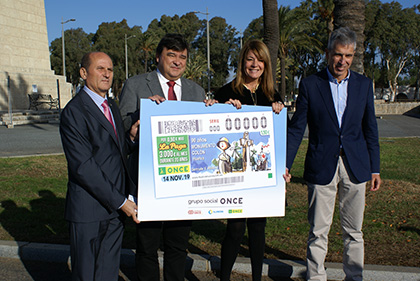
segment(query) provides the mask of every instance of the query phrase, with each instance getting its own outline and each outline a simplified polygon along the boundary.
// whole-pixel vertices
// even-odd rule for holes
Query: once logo
[[[174,174],[185,173],[189,173],[190,171],[188,164],[183,166],[179,166],[161,167],[159,169],[159,175]]]
[[[221,198],[220,201],[221,204],[227,204],[225,205],[233,204],[238,205],[243,204],[242,200],[244,199],[241,197],[236,198],[236,197],[234,198]]]

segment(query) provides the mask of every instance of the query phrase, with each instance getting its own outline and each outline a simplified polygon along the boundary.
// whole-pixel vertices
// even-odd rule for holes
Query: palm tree
[[[333,30],[334,26],[333,22],[334,20],[334,12],[333,14],[334,8],[334,1],[332,0],[318,0],[316,4],[315,5],[318,13],[322,20],[326,22],[326,28],[328,36],[329,38],[329,36]]]
[[[203,77],[203,73],[207,75],[207,60],[201,55],[196,52],[189,54],[188,62],[183,76],[183,77],[192,80],[196,82],[199,82],[200,78]]]
[[[264,34],[264,41],[268,48],[270,53],[272,69],[273,77],[273,81],[276,81],[275,72],[276,74],[276,65],[278,52],[279,40],[279,27],[278,22],[279,20],[277,12],[277,0],[262,0],[263,4]],[[275,88],[277,89],[277,84],[275,84]]]
[[[364,73],[363,61],[364,49],[364,40],[365,18],[365,0],[334,0],[334,29],[341,27],[348,27],[356,33],[357,37],[357,46],[354,60],[351,69],[355,71],[360,73]]]
[[[308,34],[308,30],[310,30],[310,20],[302,10],[297,9],[291,10],[289,6],[288,7],[280,6],[278,13],[279,15],[279,51],[281,75],[281,97],[284,99],[286,95],[286,60],[289,56],[289,53],[298,49],[302,49],[311,52],[316,48],[321,48],[321,43],[310,34]]]
[[[156,36],[155,36],[152,34],[148,33],[144,33],[140,44],[140,48],[141,50],[144,54],[144,73],[148,72],[147,71],[149,56],[150,53],[155,50],[158,41],[157,40]]]

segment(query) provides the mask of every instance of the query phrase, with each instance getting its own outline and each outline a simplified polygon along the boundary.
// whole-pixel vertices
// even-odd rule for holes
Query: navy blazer
[[[127,145],[121,116],[117,106],[113,100],[108,100],[114,118],[118,139],[115,134],[112,125],[102,112],[83,89],[65,106],[60,119],[60,131],[63,148],[68,162],[68,188],[66,198],[65,219],[74,222],[94,222],[113,218],[118,216],[118,209],[122,204],[129,193],[135,194],[135,186],[128,176],[128,171],[126,162],[127,152]]]
[[[343,115],[341,129],[339,127],[326,69],[301,81],[296,106],[296,110],[289,124],[288,130],[286,166],[290,170],[307,125],[309,130],[309,142],[305,162],[304,178],[307,182],[324,185],[330,183],[335,173],[341,146],[344,151],[351,171],[358,182],[364,182],[370,180],[373,173],[379,173],[380,167],[378,134],[373,97],[373,85],[370,79],[355,72],[351,71],[348,83],[348,93],[346,109]]]

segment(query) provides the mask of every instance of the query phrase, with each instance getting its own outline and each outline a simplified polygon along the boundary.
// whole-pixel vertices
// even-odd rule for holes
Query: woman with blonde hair
[[[236,75],[235,79],[218,90],[215,95],[215,99],[220,103],[228,103],[240,109],[242,105],[271,106],[273,111],[278,114],[284,107],[279,94],[274,87],[270,56],[267,46],[261,40],[251,40],[246,42],[241,51]],[[221,272],[220,281],[229,280],[232,268],[235,262],[245,231],[245,227],[248,226],[249,248],[252,270],[252,280],[261,280],[265,243],[265,232],[266,218],[243,218],[239,219],[228,219],[226,234],[222,244],[221,257]]]

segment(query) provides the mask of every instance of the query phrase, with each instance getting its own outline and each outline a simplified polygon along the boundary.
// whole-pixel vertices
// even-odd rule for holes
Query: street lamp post
[[[134,35],[127,37],[127,34],[125,34],[125,62],[126,72],[125,70],[126,74],[126,81],[128,78],[128,62],[127,47],[127,40],[131,38],[136,37],[135,35]]]
[[[206,13],[205,13],[198,11],[194,11],[194,13],[199,13],[205,15],[206,15],[207,27],[207,65],[208,83],[208,90],[207,94],[210,94],[211,90],[210,81],[210,46],[209,27],[209,21],[208,17],[209,15],[208,11],[208,7],[206,7]]]
[[[65,47],[64,30],[64,24],[73,21],[75,21],[75,19],[71,19],[64,21],[62,16],[62,22],[61,20],[62,28],[62,54],[63,60],[62,58],[63,66],[63,76],[66,77],[66,73],[65,58]]]

